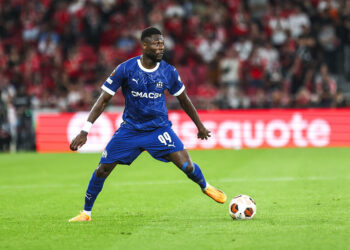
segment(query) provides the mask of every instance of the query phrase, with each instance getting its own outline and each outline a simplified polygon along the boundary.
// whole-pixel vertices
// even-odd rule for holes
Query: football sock
[[[102,189],[104,182],[106,178],[97,177],[96,174],[96,169],[93,173],[88,186],[86,193],[85,199],[85,203],[84,210],[87,211],[91,211],[94,203],[98,195]]]
[[[189,178],[193,181],[195,182],[203,189],[205,188],[207,184],[200,168],[196,163],[193,163],[193,169],[191,172],[187,172],[186,169],[188,165],[188,161],[187,163],[186,161],[182,167],[182,171],[185,172],[188,177]]]
[[[91,217],[91,211],[89,211],[83,210],[84,213]]]

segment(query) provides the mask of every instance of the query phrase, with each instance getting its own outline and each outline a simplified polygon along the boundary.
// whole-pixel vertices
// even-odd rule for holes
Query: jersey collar
[[[157,63],[155,67],[151,69],[146,69],[148,68],[143,67],[141,62],[140,59],[137,59],[138,66],[142,69],[140,70],[142,70],[146,72],[153,72],[157,70],[160,64],[159,62]]]

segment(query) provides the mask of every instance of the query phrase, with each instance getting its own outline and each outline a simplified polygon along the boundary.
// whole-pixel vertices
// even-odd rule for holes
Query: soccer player
[[[93,204],[101,190],[106,179],[117,164],[125,164],[130,165],[139,155],[144,150],[148,151],[155,159],[166,162],[171,161],[193,181],[198,184],[204,193],[219,203],[225,203],[227,197],[223,192],[212,186],[206,181],[199,166],[193,162],[183,144],[172,129],[165,103],[164,93],[166,89],[174,96],[176,96],[181,106],[194,123],[198,129],[197,137],[203,140],[210,138],[210,133],[201,122],[196,110],[188,96],[176,68],[162,60],[164,52],[164,40],[160,31],[152,26],[143,30],[141,37],[143,55],[127,60],[119,65],[106,80],[102,87],[102,92],[92,108],[85,124],[81,131],[72,141],[70,145],[71,150],[75,151],[86,143],[89,130],[94,122],[99,117],[118,88],[121,87],[125,100],[125,109],[123,115],[123,121],[120,127],[115,133],[107,145],[101,157],[99,165],[92,175],[86,193],[84,210],[77,216],[68,221],[90,221]]]

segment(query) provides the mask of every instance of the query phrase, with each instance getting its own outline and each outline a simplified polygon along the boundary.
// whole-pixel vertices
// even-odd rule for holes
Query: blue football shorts
[[[107,145],[100,159],[100,163],[116,163],[130,165],[145,149],[153,158],[165,162],[169,161],[163,157],[174,152],[180,151],[184,149],[184,145],[175,133],[170,127],[163,127],[150,131],[143,131],[130,129],[123,126],[121,126],[115,133]]]

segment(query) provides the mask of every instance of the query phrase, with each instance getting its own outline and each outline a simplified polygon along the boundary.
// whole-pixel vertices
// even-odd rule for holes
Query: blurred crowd
[[[127,59],[141,54],[139,39],[141,31],[148,26],[156,26],[163,32],[166,48],[165,60],[176,66],[191,98],[198,109],[280,108],[333,107],[349,106],[349,102],[338,86],[350,82],[350,0],[141,0],[7,0],[0,0],[0,148],[11,134],[17,134],[17,138],[33,136],[26,133],[31,122],[32,110],[80,111],[89,109],[100,92],[101,85],[117,65]],[[112,102],[112,106],[123,106],[123,98],[119,90]],[[168,96],[168,108],[179,108],[175,98]]]

